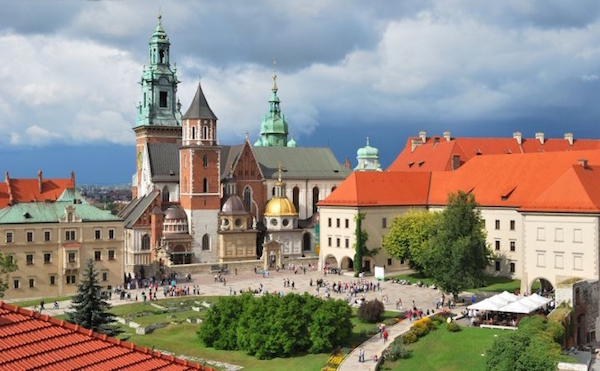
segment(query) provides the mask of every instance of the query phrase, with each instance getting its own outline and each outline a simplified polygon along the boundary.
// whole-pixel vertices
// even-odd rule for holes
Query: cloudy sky
[[[567,130],[579,137],[598,137],[600,105],[600,1],[514,0],[499,1],[461,0],[370,1],[356,0],[225,0],[215,1],[125,0],[121,1],[17,0],[3,2],[0,19],[0,162],[12,177],[34,177],[38,168],[47,176],[66,177],[74,170],[80,183],[129,183],[135,166],[134,139],[135,103],[142,97],[138,83],[143,65],[148,63],[148,38],[156,27],[158,10],[171,42],[171,61],[176,63],[180,82],[178,96],[185,112],[200,78],[211,108],[218,117],[220,144],[239,144],[248,132],[252,142],[258,137],[261,116],[268,110],[273,62],[276,58],[281,108],[288,118],[291,134],[301,146],[330,146],[341,163],[347,156],[355,166],[355,152],[370,137],[371,145],[380,149],[382,166],[388,167],[408,139],[424,129],[431,136],[450,130],[453,136],[511,136],[513,131],[520,131],[528,138],[540,131],[551,137],[562,137]]]

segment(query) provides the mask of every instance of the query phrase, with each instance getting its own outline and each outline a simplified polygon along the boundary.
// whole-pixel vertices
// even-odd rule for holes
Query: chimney
[[[422,144],[420,139],[412,138],[411,141],[411,152],[414,152],[416,148]]]
[[[42,171],[40,170],[38,170],[37,177],[38,175],[38,180],[39,192],[42,193]]]
[[[518,145],[521,145],[522,143],[522,133],[520,132],[513,132],[513,137],[517,142]]]
[[[9,179],[9,173],[7,170],[5,173],[5,182],[8,186],[9,181],[10,177]]]
[[[419,136],[421,140],[421,141],[423,144],[426,143],[426,139],[427,139],[426,135],[426,131],[421,131],[419,132]]]
[[[451,139],[451,135],[450,131],[445,131],[443,134],[444,139],[449,142]]]
[[[588,169],[588,160],[584,158],[578,160],[578,164],[585,169]]]
[[[460,166],[460,155],[453,155],[452,158],[452,170],[455,170],[459,168]]]
[[[544,133],[542,132],[538,132],[535,134],[535,138],[540,141],[541,144],[544,144]]]
[[[569,145],[571,146],[573,145],[574,137],[573,133],[571,132],[569,132],[564,134],[564,139],[568,141]]]

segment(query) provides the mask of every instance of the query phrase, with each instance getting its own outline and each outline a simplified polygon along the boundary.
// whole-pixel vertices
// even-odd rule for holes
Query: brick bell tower
[[[193,237],[193,262],[209,262],[216,261],[218,256],[218,216],[220,209],[221,196],[220,173],[220,147],[217,140],[217,118],[209,106],[203,92],[199,81],[197,90],[190,106],[182,119],[183,128],[182,141],[179,154],[180,164],[180,203],[187,215],[189,224],[189,232]]]
[[[132,186],[133,198],[143,197],[154,189],[149,172],[149,160],[147,147],[148,143],[180,143],[182,134],[180,104],[176,96],[178,81],[176,73],[177,69],[170,66],[170,41],[161,24],[161,17],[159,13],[157,26],[149,40],[149,64],[144,66],[140,82],[142,93],[142,98],[137,105],[137,112],[136,123],[133,129],[136,135],[136,172],[133,179]]]

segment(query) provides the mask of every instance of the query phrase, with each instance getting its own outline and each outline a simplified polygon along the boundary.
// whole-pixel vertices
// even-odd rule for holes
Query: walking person
[[[387,342],[388,334],[388,332],[384,330],[383,335],[383,339],[385,344]]]
[[[365,349],[361,348],[359,350],[359,362],[364,362],[364,354],[365,356],[364,350]]]

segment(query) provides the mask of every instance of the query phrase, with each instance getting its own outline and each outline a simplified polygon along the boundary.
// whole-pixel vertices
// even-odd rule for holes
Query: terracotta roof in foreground
[[[0,370],[46,370],[50,371],[81,370],[146,370],[175,371],[195,370],[214,371],[212,368],[164,354],[85,329],[79,326],[28,310],[11,305],[0,301]]]

